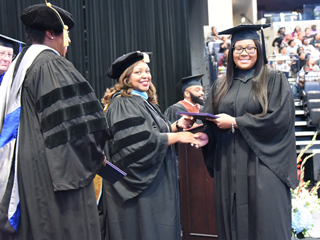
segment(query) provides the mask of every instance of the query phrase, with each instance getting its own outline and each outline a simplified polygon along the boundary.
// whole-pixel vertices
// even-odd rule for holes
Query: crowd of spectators
[[[269,58],[270,67],[271,67],[284,72],[287,78],[296,78],[297,80],[292,85],[295,97],[298,97],[299,90],[303,87],[302,81],[320,81],[320,71],[319,67],[312,67],[311,65],[319,66],[320,52],[320,32],[315,24],[310,27],[306,27],[303,31],[300,26],[296,26],[292,32],[288,32],[284,27],[279,28],[277,32],[277,37],[273,40],[272,45],[274,48],[274,58]],[[218,76],[225,73],[227,58],[227,50],[230,46],[230,37],[222,35],[220,37],[217,32],[216,27],[212,27],[210,32],[206,39],[206,45],[210,48],[208,44],[211,42],[211,54],[214,55],[216,63],[218,67]],[[217,46],[218,43],[221,47]]]
[[[320,70],[319,66],[320,52],[320,32],[315,24],[310,27],[308,27],[303,30],[298,26],[296,26],[292,33],[286,32],[284,28],[280,28],[277,33],[277,37],[273,41],[272,45],[274,49],[275,58],[270,60],[270,67],[283,71],[288,78],[296,78],[296,81],[292,83],[292,87],[295,98],[299,98],[299,92],[303,89],[305,81],[320,81]],[[287,58],[284,56],[287,55]]]
[[[211,32],[207,35],[206,40],[206,46],[208,47],[208,51],[213,58],[215,63],[216,68],[215,70],[217,74],[216,77],[218,77],[225,74],[226,73],[227,57],[230,46],[231,38],[231,36],[221,35],[219,36],[217,32],[216,27],[212,26],[211,28]]]

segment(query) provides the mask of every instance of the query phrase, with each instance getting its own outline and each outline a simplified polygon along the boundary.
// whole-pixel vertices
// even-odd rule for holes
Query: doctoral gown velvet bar
[[[19,147],[18,152],[18,175],[21,215],[18,233],[13,235],[6,234],[0,235],[1,239],[37,240],[48,239],[80,239],[95,240],[100,239],[99,220],[92,180],[104,159],[103,149],[105,141],[104,132],[106,128],[106,123],[102,108],[91,87],[88,83],[74,67],[72,63],[50,50],[44,50],[35,60],[27,71],[22,91]]]
[[[108,142],[108,146],[107,151],[111,158],[108,160],[127,173],[127,176],[112,185],[108,182],[104,180],[103,205],[107,207],[106,228],[108,230],[107,239],[114,240],[137,240],[166,239],[175,240],[180,239],[180,222],[179,193],[177,168],[172,147],[168,145],[168,139],[167,134],[170,130],[170,124],[161,113],[157,106],[145,100],[139,96],[133,95],[133,97],[116,97],[111,103],[106,113],[106,117],[114,139]]]

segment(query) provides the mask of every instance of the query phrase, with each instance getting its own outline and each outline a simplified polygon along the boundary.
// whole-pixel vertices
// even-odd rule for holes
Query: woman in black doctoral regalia
[[[107,122],[113,138],[107,142],[106,152],[110,161],[127,173],[125,177],[114,184],[104,181],[102,201],[107,213],[105,226],[101,227],[107,229],[107,239],[116,240],[147,240],[164,239],[173,240],[180,239],[179,191],[177,169],[172,145],[178,142],[200,144],[194,138],[193,134],[189,132],[178,132],[177,125],[182,128],[187,128],[193,121],[182,118],[173,124],[168,121],[160,111],[157,105],[156,89],[152,84],[150,70],[147,64],[152,53],[144,53],[136,51],[124,55],[118,58],[107,71],[107,75],[114,79],[118,79],[118,83],[112,88],[106,91],[103,101],[105,105]]]
[[[263,33],[262,28],[269,25],[240,25],[234,28],[222,32],[219,34],[232,34],[231,47],[228,57],[227,75],[221,78],[212,87],[204,107],[204,112],[214,113],[220,117],[215,120],[207,121],[204,133],[198,133],[200,139],[206,165],[211,176],[215,178],[216,213],[219,239],[228,240],[286,240],[291,239],[291,199],[290,188],[297,187],[296,154],[294,128],[294,119],[295,113],[293,95],[285,75],[279,71],[268,69],[264,46]],[[259,36],[256,31],[261,30],[262,46]]]
[[[31,45],[23,49],[6,73],[0,89],[0,126],[1,140],[6,139],[6,145],[1,144],[0,155],[0,240],[7,240],[48,240],[77,239],[96,240],[100,239],[99,217],[96,204],[92,179],[103,164],[104,156],[103,150],[105,143],[106,135],[106,122],[102,107],[93,90],[88,82],[65,57],[70,40],[67,30],[71,30],[75,24],[70,12],[48,3],[31,5],[23,10],[20,16],[21,20],[24,25],[28,41]]]

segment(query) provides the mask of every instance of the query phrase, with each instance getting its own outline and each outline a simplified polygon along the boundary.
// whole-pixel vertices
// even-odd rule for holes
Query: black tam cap
[[[26,44],[22,42],[17,40],[4,35],[0,34],[0,46],[12,48],[14,48],[14,44],[18,43],[19,44]]]
[[[180,85],[182,89],[182,93],[184,93],[184,92],[188,87],[193,86],[202,86],[201,82],[200,81],[204,74],[199,74],[201,75],[196,75],[182,78],[177,85],[177,87],[180,87]]]
[[[131,52],[124,55],[118,58],[112,63],[111,67],[107,70],[106,75],[114,79],[119,79],[119,78],[125,70],[133,64],[139,61],[143,61],[147,63],[149,63],[152,56],[152,52],[146,52],[134,51],[136,52]]]
[[[241,24],[237,26],[220,32],[219,31],[219,35],[227,34],[231,34],[232,36],[231,40],[231,44],[233,44],[238,41],[247,39],[258,40],[260,41],[260,38],[257,32],[257,31],[261,30],[262,49],[263,47],[264,60],[266,64],[268,62],[266,58],[265,45],[264,39],[263,28],[267,28],[271,26],[270,24],[245,25]]]
[[[36,29],[41,30],[54,30],[58,32],[60,31],[62,32],[64,27],[63,24],[67,25],[69,30],[73,28],[75,24],[71,14],[65,10],[54,5],[49,5],[52,7],[48,7],[46,4],[38,4],[27,7],[23,10],[21,14],[20,18],[25,26]],[[52,10],[53,7],[56,11]],[[62,23],[61,18],[63,21]]]

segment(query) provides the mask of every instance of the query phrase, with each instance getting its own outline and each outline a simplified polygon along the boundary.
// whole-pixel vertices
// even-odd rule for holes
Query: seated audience
[[[316,28],[318,27],[314,24],[311,26],[310,34],[312,35],[316,35],[315,34],[319,33]]]
[[[295,100],[299,98],[299,94],[304,87],[304,83],[307,81],[320,81],[320,69],[318,65],[316,65],[314,59],[311,57],[310,56],[306,63],[307,64],[303,66],[299,72],[299,75],[296,82],[293,84],[292,85],[292,89]]]
[[[220,39],[216,31],[216,27],[212,26],[211,29],[211,31],[208,35],[206,41],[206,43],[211,42],[213,42],[219,39]]]
[[[320,67],[315,63],[315,59],[313,57],[309,57],[307,61],[306,60],[306,65],[301,69],[300,74],[304,75],[307,74],[308,74],[308,78],[306,78],[306,81],[310,81],[317,80],[312,77],[317,76],[320,71]]]
[[[313,45],[309,44],[309,42],[307,38],[304,38],[303,41],[303,45],[302,45],[304,49],[304,52],[308,55],[312,57],[317,60],[319,59],[319,52]]]
[[[219,64],[218,62],[219,67],[223,67],[222,66],[226,67],[227,65],[227,60],[229,49],[225,49],[224,52],[224,56],[223,54],[219,60]]]
[[[288,55],[297,54],[297,49],[298,47],[294,41],[295,40],[290,40],[288,43],[287,52],[286,54]]]
[[[277,58],[281,60],[279,60],[274,63],[274,69],[282,71],[286,76],[288,78],[289,78],[289,74],[291,65],[290,57],[286,54],[287,52],[287,48],[285,46],[281,46],[279,50],[279,55],[277,55]]]
[[[311,46],[312,44],[319,52],[320,48],[320,33],[316,33],[314,36],[314,40],[313,38],[310,42]]]
[[[304,52],[304,48],[302,46],[298,46],[297,49],[297,54],[302,53],[300,52]]]
[[[282,41],[282,45],[287,47],[288,45],[289,47],[289,41],[293,39],[292,38],[291,34],[286,34],[283,39]]]
[[[306,28],[305,29],[305,34],[304,38],[307,38],[308,39],[308,43],[309,42],[312,40],[313,36],[311,33],[311,29],[308,27]]]
[[[277,33],[277,37],[273,40],[272,46],[278,48],[279,48],[284,38],[284,34],[280,28]]]
[[[297,54],[299,55],[293,55],[293,59],[291,67],[291,70],[294,75],[296,75],[301,68],[306,64],[306,55],[303,51],[299,53]]]
[[[294,30],[291,34],[291,35],[293,38],[298,35],[298,33],[302,32],[301,31],[301,28],[298,26],[296,26]]]
[[[302,46],[302,42],[304,35],[304,33],[303,32],[299,32],[297,36],[298,37],[294,39],[295,42],[297,46]]]
[[[302,53],[299,53],[298,66],[299,70],[300,69],[304,66],[306,65],[307,61],[306,54],[304,52],[300,52]]]
[[[228,42],[228,40],[226,36],[222,36],[221,39],[223,41],[220,45],[219,53],[224,53],[224,52],[227,48],[228,50],[230,46],[230,42]]]

